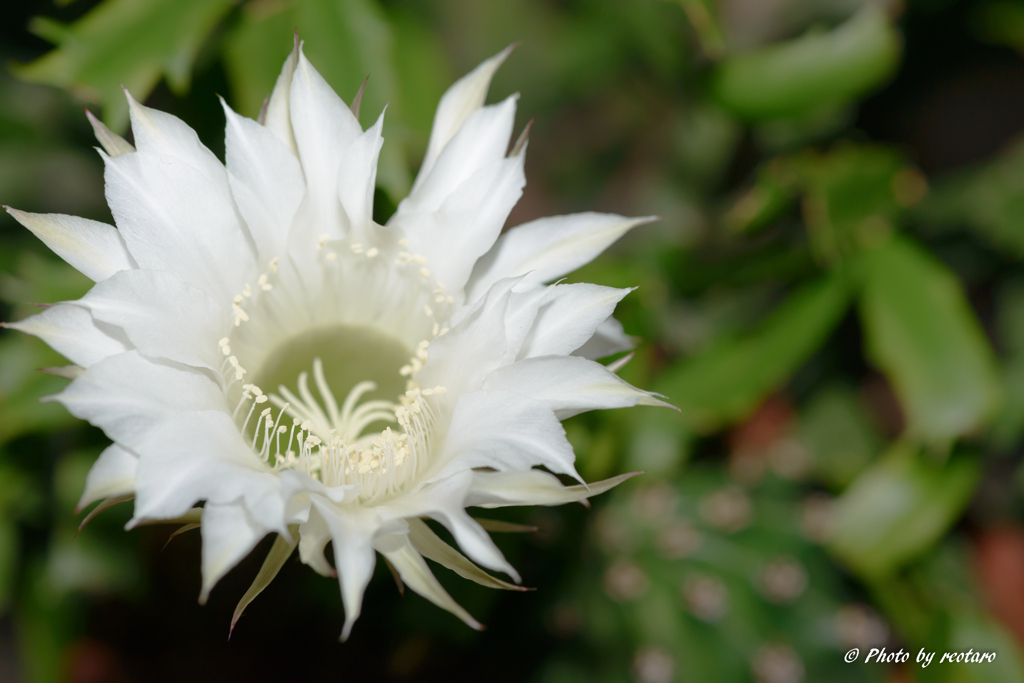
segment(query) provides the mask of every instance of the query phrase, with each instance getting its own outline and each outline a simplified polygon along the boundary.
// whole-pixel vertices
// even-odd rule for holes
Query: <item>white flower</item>
[[[105,431],[114,442],[91,469],[80,505],[136,499],[132,525],[162,520],[201,521],[203,596],[269,532],[280,536],[237,613],[270,581],[297,544],[303,563],[339,579],[349,635],[379,551],[407,586],[476,627],[478,623],[448,596],[426,565],[424,556],[484,585],[508,588],[437,537],[422,519],[442,523],[473,562],[520,579],[467,506],[559,505],[605,491],[629,475],[589,485],[563,485],[554,473],[580,480],[560,419],[590,409],[662,403],[590,359],[628,348],[630,342],[610,314],[627,291],[587,284],[543,285],[577,269],[642,220],[588,213],[540,220],[500,233],[524,185],[525,138],[508,155],[517,97],[483,107],[489,81],[509,50],[485,62],[450,88],[440,102],[422,167],[411,192],[385,227],[371,219],[383,116],[367,131],[295,46],[258,122],[237,115],[226,105],[226,169],[181,120],[129,100],[136,149],[92,119],[104,152],[106,195],[118,228],[77,217],[8,211],[66,260],[97,283],[81,300],[57,304],[12,327],[40,337],[75,364],[65,372],[74,379],[54,400]],[[333,540],[333,567],[323,554]]]

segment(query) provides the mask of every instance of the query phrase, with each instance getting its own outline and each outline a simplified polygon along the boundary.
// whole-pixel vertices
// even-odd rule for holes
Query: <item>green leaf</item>
[[[0,517],[0,615],[6,614],[12,598],[20,553],[18,533],[17,528],[12,519]]]
[[[993,2],[979,3],[975,8],[973,17],[974,33],[981,40],[992,44],[1008,46],[1019,51],[1024,51],[1024,4],[1011,0],[998,0]]]
[[[5,331],[0,339],[0,444],[21,435],[39,429],[51,430],[74,423],[75,419],[61,406],[53,402],[40,402],[41,398],[59,392],[67,385],[67,380],[40,372],[38,368],[66,364],[64,360],[41,341],[19,332]]]
[[[846,387],[832,386],[819,391],[801,413],[799,423],[799,438],[813,455],[818,476],[828,484],[841,489],[850,483],[870,462],[880,450],[881,437],[871,423],[855,393]]]
[[[680,408],[684,422],[696,432],[710,432],[725,424],[741,419],[754,410],[765,396],[781,387],[794,371],[819,347],[847,309],[849,295],[844,276],[834,274],[797,290],[767,318],[756,331],[746,337],[721,341],[702,352],[683,360],[664,374],[656,390],[668,396],[670,402]]]
[[[1004,398],[1001,409],[989,432],[990,441],[998,451],[1009,451],[1024,435],[1024,281],[1012,280],[1003,286],[998,296],[996,318],[997,339],[1004,356],[1001,368],[1001,378]]]
[[[949,680],[958,683],[1024,683],[1024,662],[1019,645],[1013,637],[1003,626],[987,615],[976,612],[960,612],[952,615],[947,647],[947,652],[966,653],[971,650],[981,653],[996,653],[995,661],[984,663],[938,663],[944,653],[938,653],[932,665],[949,667]]]
[[[872,579],[882,578],[929,549],[957,518],[971,498],[980,473],[976,459],[967,455],[956,456],[941,464],[923,456],[909,444],[900,444],[856,479],[835,503],[828,547],[842,561],[865,578]]]
[[[996,160],[988,165],[956,173],[937,183],[927,198],[916,211],[917,217],[926,224],[943,229],[957,229],[966,226],[974,230],[1000,250],[1018,259],[1024,257],[1024,142],[1018,141]]]
[[[62,26],[48,20],[36,18],[30,28],[59,47],[29,65],[14,67],[15,74],[28,81],[47,84],[70,90],[87,101],[102,103],[105,123],[116,131],[124,131],[128,121],[128,109],[120,84],[124,85],[141,102],[164,76],[172,90],[180,94],[188,89],[191,69],[197,53],[208,34],[233,5],[232,0],[105,0],[72,26]]]
[[[885,239],[904,205],[917,197],[903,189],[906,185],[924,181],[915,172],[906,168],[903,158],[893,150],[887,147],[840,144],[825,154],[807,153],[793,159],[791,172],[799,178],[798,182],[804,191],[804,217],[816,254],[828,261],[834,261],[866,244],[875,244]]]
[[[900,37],[882,11],[871,3],[844,24],[829,33],[811,33],[788,42],[731,57],[723,61],[713,76],[711,92],[720,104],[744,119],[758,121],[801,116],[823,107],[850,102],[887,80],[898,66],[901,48]]]
[[[993,415],[1000,405],[1000,387],[993,353],[954,274],[914,244],[902,238],[893,238],[881,246],[864,251],[859,261],[861,284],[860,306],[869,359],[891,380],[906,415],[909,436],[939,444],[980,429]]]

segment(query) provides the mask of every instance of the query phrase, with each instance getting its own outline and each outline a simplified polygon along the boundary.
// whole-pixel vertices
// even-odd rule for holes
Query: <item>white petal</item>
[[[125,94],[129,103],[132,131],[138,151],[179,160],[198,171],[223,194],[229,193],[225,168],[213,153],[201,142],[193,129],[180,119],[168,113],[147,107],[138,103],[125,89]]]
[[[88,110],[86,110],[87,117],[93,129],[96,138],[108,155],[112,156],[118,156],[122,154],[134,152],[136,148],[129,143],[122,137],[112,132],[103,122],[98,119]]]
[[[395,547],[387,548],[379,547],[380,552],[388,559],[398,572],[404,584],[439,607],[450,612],[476,630],[482,630],[482,625],[477,621],[447,593],[430,570],[424,559],[408,539],[404,536],[404,542]]]
[[[216,343],[229,329],[230,317],[226,310],[203,290],[184,282],[169,272],[152,270],[132,270],[122,272],[94,287],[77,303],[91,311],[95,319],[120,327],[138,350],[147,356],[172,360],[191,366],[208,368],[218,374],[224,359]]]
[[[635,388],[597,362],[574,356],[544,356],[523,360],[511,365],[500,368],[487,377],[483,385],[484,391],[502,391],[520,394],[540,402],[553,411],[558,419],[562,420],[587,410],[620,408],[641,405],[671,407],[648,392]]]
[[[512,95],[500,103],[480,108],[467,118],[452,139],[448,142],[428,173],[421,172],[416,185],[407,198],[400,203],[396,214],[433,212],[438,210],[460,185],[481,170],[504,159],[507,153],[515,119],[517,95]]]
[[[500,53],[485,61],[451,86],[440,100],[434,119],[426,153],[416,181],[413,187],[413,192],[429,174],[442,150],[454,136],[467,118],[483,106],[491,80],[494,74],[515,47],[511,45]]]
[[[124,241],[116,228],[103,223],[74,216],[59,214],[37,214],[24,212],[7,207],[7,212],[33,233],[61,258],[95,282],[105,280],[118,271],[128,270],[136,267]]]
[[[276,137],[284,143],[297,159],[299,154],[291,124],[290,101],[290,91],[293,78],[299,59],[300,48],[297,33],[293,49],[284,64],[267,103],[264,124]]]
[[[450,394],[455,396],[478,388],[486,375],[496,368],[513,360],[531,326],[540,302],[537,298],[524,295],[518,298],[512,290],[517,281],[510,279],[497,283],[487,295],[473,306],[462,309],[463,313],[453,320],[453,325],[450,331],[434,340],[429,347],[429,357],[424,367],[416,376],[417,383],[425,387],[443,385]]]
[[[331,532],[323,518],[317,511],[311,511],[306,521],[301,524],[299,531],[300,536],[298,545],[301,561],[322,576],[333,578],[337,578],[337,572],[324,555],[325,546],[331,541]]]
[[[58,401],[74,415],[103,429],[109,437],[142,455],[140,447],[155,424],[184,411],[209,409],[227,411],[227,405],[222,391],[218,385],[203,373],[182,366],[153,362],[144,358],[135,350],[105,359],[91,366],[62,392],[48,399]]]
[[[530,331],[518,353],[519,359],[545,355],[566,355],[575,351],[592,338],[596,330],[612,313],[618,302],[632,290],[611,288],[585,283],[564,285],[557,285],[546,288],[549,292],[546,302],[540,307]]]
[[[435,215],[434,229],[427,233],[414,232],[409,238],[410,245],[428,258],[428,266],[436,270],[435,276],[450,292],[462,292],[476,262],[495,243],[509,214],[521,196],[525,181],[523,166],[525,156],[521,154],[484,168],[461,185],[445,202]],[[432,241],[423,241],[420,237],[428,235]]]
[[[585,344],[576,350],[573,354],[590,359],[598,359],[617,353],[633,349],[636,343],[635,339],[625,333],[622,325],[618,320],[609,317],[598,326],[593,335]]]
[[[135,479],[138,462],[138,456],[117,444],[112,444],[102,452],[88,473],[83,493],[75,510],[81,510],[93,503],[104,498],[127,495],[134,492]]]
[[[152,519],[166,519],[179,517],[201,500],[216,504],[242,503],[255,524],[268,531],[288,535],[283,515],[284,507],[279,480],[245,443],[232,419],[222,412],[206,410],[180,413],[161,422],[150,430],[146,439],[137,450],[140,457],[136,480],[136,498],[133,524]]]
[[[366,244],[372,227],[373,200],[378,159],[383,142],[382,131],[384,112],[382,112],[375,125],[359,136],[343,155],[344,161],[338,172],[338,195],[347,216],[353,240]]]
[[[201,173],[188,164],[170,157],[145,152],[141,151],[113,158],[104,156],[107,199],[123,238],[136,262],[143,268],[171,271],[229,305],[255,271],[255,258],[229,193],[222,192]]]
[[[553,472],[569,475],[581,481],[574,467],[575,455],[562,426],[551,409],[542,402],[523,395],[504,391],[478,391],[460,396],[453,412],[447,438],[437,458],[438,473],[430,476],[441,478],[456,472],[477,468],[492,468],[499,471],[525,470],[541,464]]]
[[[337,239],[346,235],[347,227],[338,196],[339,167],[346,162],[343,154],[363,132],[350,109],[312,66],[301,51],[290,89],[291,121],[307,184],[307,200],[315,224],[308,228],[313,237],[323,232]]]
[[[519,582],[519,574],[508,562],[484,529],[465,512],[463,501],[473,481],[473,473],[466,471],[433,482],[417,490],[392,500],[378,508],[385,519],[406,519],[416,517],[430,517],[438,521],[450,531],[462,550],[477,563],[494,570],[504,572]]]
[[[608,490],[639,473],[635,472],[620,475],[584,486],[580,485],[564,486],[554,475],[538,470],[516,472],[475,472],[473,485],[465,501],[465,505],[492,508],[511,506],[540,505],[549,506],[581,501]]]
[[[3,327],[15,329],[40,338],[56,351],[75,364],[87,368],[111,356],[123,353],[130,347],[127,338],[120,338],[123,334],[119,330],[101,329],[88,310],[72,303],[60,303],[49,307],[41,313],[21,321],[13,323],[2,323]]]
[[[422,182],[419,188],[402,202],[389,224],[399,229],[406,235],[412,252],[426,257],[434,276],[452,293],[459,294],[477,259],[494,244],[509,213],[521,195],[525,180],[523,170],[525,147],[509,159],[505,157],[515,113],[515,100],[513,96],[500,104],[482,108],[468,118],[455,137],[445,148],[429,175]]]
[[[341,637],[343,641],[349,637],[351,630],[361,611],[362,598],[373,572],[376,559],[371,539],[379,527],[379,519],[374,513],[357,508],[340,508],[314,496],[313,501],[314,510],[321,515],[330,529],[335,555],[335,565],[338,575],[345,615],[345,622]]]
[[[296,542],[284,536],[278,535],[262,565],[257,576],[250,587],[240,600],[232,617],[230,634],[245,609],[272,581],[294,551]]]
[[[477,263],[467,290],[468,300],[473,300],[499,279],[529,273],[527,283],[549,282],[565,275],[588,263],[633,227],[656,219],[656,217],[630,218],[609,214],[581,213],[566,216],[543,218],[513,228],[500,237],[487,254]]]
[[[486,573],[438,537],[425,522],[417,518],[410,518],[406,520],[410,527],[409,540],[425,558],[432,560],[453,571],[460,576],[490,588],[524,591],[528,589],[500,580]]]
[[[266,127],[235,112],[221,99],[227,120],[226,139],[226,160],[232,192],[239,209],[248,226],[263,260],[268,260],[283,253],[283,245],[294,216],[305,192],[305,181],[300,163],[285,143]]]
[[[199,600],[201,604],[205,603],[211,589],[226,573],[251,552],[256,545],[269,531],[258,524],[241,503],[227,504],[208,503],[204,506],[201,524],[202,546],[202,588]]]

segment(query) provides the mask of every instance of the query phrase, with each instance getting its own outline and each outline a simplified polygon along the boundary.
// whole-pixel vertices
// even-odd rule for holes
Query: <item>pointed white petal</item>
[[[40,338],[56,351],[75,364],[87,368],[109,357],[123,353],[130,348],[126,337],[122,339],[120,331],[100,328],[88,310],[72,303],[59,303],[48,308],[41,313],[21,321],[13,323],[3,323],[2,327],[14,329]]]
[[[463,502],[473,481],[473,472],[465,471],[445,478],[436,480],[417,490],[392,500],[377,509],[386,520],[404,520],[417,517],[430,517],[438,521],[449,530],[462,550],[476,562],[492,570],[504,572],[519,582],[519,574],[508,562],[484,529],[466,513]]]
[[[623,474],[584,486],[580,485],[565,486],[554,475],[538,470],[516,472],[475,472],[473,485],[465,501],[465,505],[492,508],[512,506],[540,505],[549,506],[581,501],[604,492],[638,474],[637,472]]]
[[[301,166],[286,144],[267,128],[250,119],[237,114],[221,99],[227,120],[226,139],[226,160],[232,192],[239,209],[249,228],[263,261],[282,255],[286,235],[305,192],[305,183]]]
[[[511,392],[529,397],[544,404],[561,420],[587,410],[620,408],[641,405],[671,407],[648,392],[635,388],[597,362],[574,356],[542,356],[523,360],[496,370],[483,383],[484,391]]]
[[[118,271],[128,270],[136,267],[124,241],[116,228],[106,224],[74,216],[59,214],[37,214],[24,212],[7,207],[7,212],[33,233],[61,258],[95,282],[105,280]]]
[[[244,442],[235,424],[226,413],[206,410],[180,413],[164,420],[149,430],[147,437],[137,450],[140,456],[136,479],[135,513],[132,524],[137,524],[147,520],[176,518],[184,514],[200,500],[215,504],[243,504],[253,523],[267,532],[275,531],[283,535],[288,534],[283,515],[284,507],[279,480]]]
[[[384,112],[382,112],[375,125],[359,136],[344,154],[345,161],[341,166],[338,173],[338,195],[347,216],[353,239],[364,244],[368,242],[373,223],[372,219],[375,182],[379,154],[383,143],[382,131]]]
[[[540,464],[554,472],[571,476],[581,481],[574,467],[575,455],[561,424],[553,412],[544,402],[507,391],[479,391],[461,395],[455,406],[446,440],[437,458],[439,477],[474,468],[492,468],[499,471],[525,470]]]
[[[351,111],[309,62],[301,51],[290,89],[291,121],[306,180],[308,201],[312,219],[316,223],[308,229],[314,237],[324,232],[334,238],[344,237],[348,229],[338,196],[339,168],[347,161],[342,155],[363,132]]]
[[[180,119],[170,114],[140,104],[125,89],[125,94],[129,104],[131,123],[136,146],[139,151],[158,156],[173,158],[190,166],[199,172],[223,194],[229,193],[225,168],[213,153],[201,142],[193,129]]]
[[[321,515],[315,511],[310,511],[307,521],[302,523],[299,530],[300,537],[298,546],[301,561],[322,576],[333,578],[338,578],[337,572],[327,560],[324,554],[326,546],[331,540],[331,531]]]
[[[532,325],[538,309],[543,301],[544,292],[517,293],[512,290],[518,282],[515,278],[498,282],[487,295],[472,306],[463,308],[453,316],[451,330],[433,341],[429,348],[429,358],[423,369],[416,376],[417,382],[424,387],[443,385],[452,396],[478,389],[484,377],[496,368],[513,361]]]
[[[282,69],[267,103],[264,124],[278,139],[284,143],[297,159],[299,154],[291,124],[290,101],[290,91],[293,78],[299,59],[299,42],[296,34],[294,47],[283,65]]]
[[[101,121],[97,118],[88,110],[86,110],[86,115],[93,129],[96,138],[106,152],[112,157],[135,151],[135,147],[129,143],[122,137],[114,133]]]
[[[464,182],[484,168],[491,166],[505,158],[508,149],[515,118],[517,95],[512,95],[500,103],[480,108],[468,117],[451,140],[447,143],[428,173],[421,172],[410,195],[399,205],[397,214],[434,212],[438,210],[446,200]]]
[[[173,364],[163,364],[148,360],[135,351],[129,351],[94,364],[60,393],[50,398],[61,403],[74,415],[103,429],[109,437],[142,455],[140,447],[150,431],[157,423],[183,411],[201,409],[228,410],[224,395],[219,386],[203,373]]]
[[[636,339],[626,334],[621,323],[616,319],[609,317],[598,326],[593,335],[585,344],[576,350],[573,354],[590,359],[597,359],[606,357],[615,353],[632,350],[636,344]]]
[[[447,593],[430,570],[423,558],[407,537],[403,537],[404,542],[386,547],[378,547],[379,551],[388,559],[398,572],[402,580],[407,586],[439,607],[452,613],[472,628],[482,631],[482,625],[477,621]]]
[[[511,45],[500,53],[485,61],[450,87],[440,101],[434,119],[427,149],[419,174],[413,188],[414,192],[431,170],[441,152],[458,131],[467,118],[483,106],[491,80],[494,74],[515,47]]]
[[[204,605],[211,589],[226,573],[251,552],[256,545],[269,531],[256,522],[241,503],[222,504],[208,503],[204,506],[201,525],[202,545],[202,586],[199,602]]]
[[[341,637],[342,642],[347,639],[361,611],[362,598],[373,572],[376,558],[371,539],[379,527],[379,518],[371,512],[357,508],[341,508],[315,496],[312,501],[314,510],[321,515],[330,529],[335,555],[335,566],[337,571],[345,613],[345,622]]]
[[[477,259],[494,244],[510,212],[520,197],[525,183],[523,168],[524,157],[520,155],[499,161],[483,168],[457,187],[437,211],[432,213],[396,215],[396,219],[388,224],[400,228],[407,237],[412,252],[424,256],[432,276],[450,292],[460,295]]]
[[[112,444],[103,451],[88,473],[83,493],[75,510],[81,510],[93,503],[104,498],[128,495],[134,493],[135,477],[139,458],[130,451],[117,444]]]
[[[566,216],[543,218],[513,228],[500,237],[487,254],[477,263],[467,290],[468,300],[473,300],[500,278],[530,273],[527,282],[534,283],[549,282],[565,275],[588,263],[633,227],[655,220],[657,217],[629,218],[611,214],[581,213]]]
[[[135,347],[146,356],[171,360],[195,367],[205,367],[217,373],[225,360],[215,342],[230,329],[230,314],[203,290],[184,282],[169,272],[152,270],[131,270],[121,272],[92,288],[78,303],[92,312],[95,319],[121,328]]]
[[[440,564],[462,577],[487,587],[507,590],[524,591],[529,589],[506,582],[490,575],[479,568],[437,536],[424,521],[417,518],[411,518],[407,520],[410,528],[409,540],[424,557]]]
[[[632,290],[611,288],[587,283],[548,286],[549,294],[547,300],[537,313],[533,326],[518,353],[519,359],[545,355],[566,355],[575,351],[591,339],[599,325],[609,318],[618,302]]]
[[[255,258],[229,192],[222,191],[199,171],[184,161],[140,150],[135,153],[112,158],[104,155],[106,164],[105,174],[107,199],[121,234],[136,262],[143,268],[171,271],[229,305],[255,271]]]
[[[296,542],[278,534],[253,583],[238,603],[232,618],[231,627],[232,631],[245,609],[274,579],[294,551]]]

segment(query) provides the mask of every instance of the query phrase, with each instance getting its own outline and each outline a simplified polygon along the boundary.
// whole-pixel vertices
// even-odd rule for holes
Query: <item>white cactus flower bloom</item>
[[[271,580],[297,545],[303,563],[339,580],[348,637],[380,552],[410,588],[472,625],[479,626],[442,588],[423,559],[428,558],[486,586],[512,588],[476,565],[520,578],[466,507],[563,504],[606,491],[628,475],[585,486],[559,420],[590,409],[663,404],[656,396],[630,386],[593,358],[629,348],[629,340],[610,314],[627,291],[589,284],[548,284],[590,260],[641,220],[589,213],[542,219],[500,233],[524,186],[524,139],[508,154],[517,97],[484,107],[488,84],[509,50],[488,60],[452,86],[440,101],[425,158],[410,194],[386,226],[373,222],[372,208],[383,115],[367,131],[295,45],[258,122],[238,115],[226,105],[226,165],[222,164],[181,120],[129,100],[136,148],[93,119],[105,167],[106,196],[118,227],[71,216],[8,211],[63,258],[97,283],[82,299],[53,305],[40,314],[9,326],[40,337],[74,364],[64,371],[74,381],[52,398],[114,440],[90,471],[80,506],[134,499],[132,526],[166,519],[201,523],[203,596],[267,534],[279,535],[240,611]],[[464,556],[431,532],[426,517],[448,528]],[[582,483],[568,486],[554,475],[565,475]],[[333,540],[333,566],[323,555]]]

